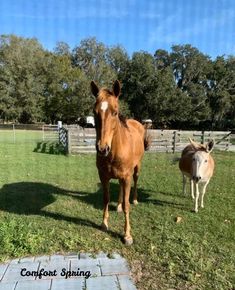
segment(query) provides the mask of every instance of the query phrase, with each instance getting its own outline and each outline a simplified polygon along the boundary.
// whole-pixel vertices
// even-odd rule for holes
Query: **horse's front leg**
[[[108,221],[109,215],[108,208],[110,199],[109,188],[109,180],[103,179],[105,180],[101,180],[102,185],[103,189],[103,202],[104,206],[103,213],[103,221],[101,226],[103,230],[107,231],[108,229]]]
[[[133,243],[133,239],[130,233],[131,228],[130,227],[129,215],[130,205],[129,199],[130,195],[131,185],[131,177],[129,177],[127,178],[122,180],[123,198],[123,202],[122,204],[125,217],[125,224],[124,229],[125,233],[124,237],[124,241],[126,245],[130,245]]]
[[[119,194],[118,199],[117,212],[122,212],[123,195],[123,193],[122,184],[120,180],[119,181]]]

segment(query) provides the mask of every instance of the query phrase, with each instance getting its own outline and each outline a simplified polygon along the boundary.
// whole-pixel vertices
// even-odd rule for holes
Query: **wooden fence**
[[[61,139],[59,139],[58,130],[58,126],[56,125],[44,125],[43,123],[42,127],[43,137],[43,141],[57,141]]]
[[[228,151],[235,151],[235,145],[231,145],[231,135],[233,139],[234,137],[230,131],[192,131],[170,130],[158,130],[148,129],[147,133],[151,136],[151,144],[149,152],[170,152],[172,153],[179,152],[189,143],[188,139],[189,137],[196,141],[202,143],[206,142],[210,139],[214,139],[215,143],[215,149],[223,150]],[[68,126],[67,128],[60,128],[59,138],[60,142],[64,147],[68,153],[74,154],[79,153],[95,153],[95,144],[96,136],[95,129],[91,128],[82,128],[78,126],[74,126],[72,127]]]

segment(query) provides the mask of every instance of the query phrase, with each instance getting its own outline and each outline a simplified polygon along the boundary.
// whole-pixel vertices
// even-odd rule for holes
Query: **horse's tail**
[[[146,128],[145,127],[144,142],[144,147],[145,151],[149,150],[151,143],[151,136],[148,132]]]

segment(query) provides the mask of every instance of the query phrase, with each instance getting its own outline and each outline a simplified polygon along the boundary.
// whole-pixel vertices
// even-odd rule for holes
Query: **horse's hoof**
[[[104,231],[108,231],[108,226],[106,224],[102,223],[101,225],[101,229]]]
[[[133,200],[133,204],[136,205],[138,204],[138,201],[137,200]]]
[[[117,212],[120,213],[123,211],[122,206],[122,204],[119,204],[117,207]]]
[[[131,237],[124,237],[124,242],[126,246],[129,246],[133,244],[133,238]]]

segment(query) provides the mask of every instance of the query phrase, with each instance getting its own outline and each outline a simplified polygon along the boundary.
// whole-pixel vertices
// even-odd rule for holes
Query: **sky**
[[[53,50],[57,42],[62,41],[68,43],[71,49],[79,45],[80,41],[90,37],[96,37],[97,41],[101,42],[108,46],[121,45],[131,56],[134,51],[146,51],[152,54],[158,49],[171,50],[172,45],[185,44],[190,44],[212,58],[221,55],[235,55],[235,0],[229,0],[0,0],[0,34],[13,34],[29,38],[33,37],[38,39],[45,49]]]

